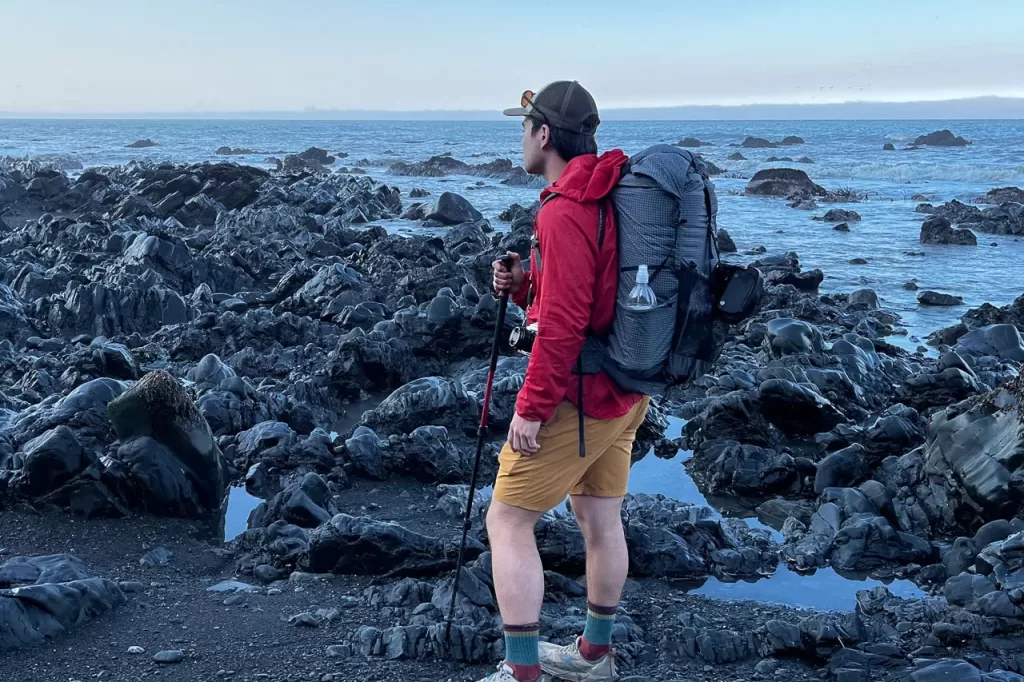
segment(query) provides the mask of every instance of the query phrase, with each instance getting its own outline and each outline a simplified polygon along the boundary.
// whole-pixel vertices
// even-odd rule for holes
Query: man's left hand
[[[540,449],[538,438],[541,422],[537,421],[528,421],[516,413],[512,419],[508,435],[508,441],[513,451],[527,457],[534,456]]]

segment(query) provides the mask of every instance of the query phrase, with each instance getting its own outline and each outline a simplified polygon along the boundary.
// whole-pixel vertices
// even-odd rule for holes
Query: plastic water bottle
[[[657,306],[657,300],[654,292],[649,285],[649,275],[647,265],[639,265],[636,280],[636,284],[630,293],[627,305],[628,309],[636,311],[644,311],[652,309]]]

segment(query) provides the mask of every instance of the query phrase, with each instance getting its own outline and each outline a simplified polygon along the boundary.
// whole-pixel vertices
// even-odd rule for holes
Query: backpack
[[[671,388],[684,386],[708,373],[721,354],[729,324],[741,321],[755,312],[764,286],[758,270],[721,262],[717,241],[717,196],[702,157],[675,146],[656,145],[631,157],[610,197],[617,223],[619,277],[615,320],[608,337],[588,337],[576,371],[585,375],[604,371],[624,390],[651,395],[665,395]],[[648,265],[649,283],[659,304],[649,310],[632,310],[627,305],[640,265]]]

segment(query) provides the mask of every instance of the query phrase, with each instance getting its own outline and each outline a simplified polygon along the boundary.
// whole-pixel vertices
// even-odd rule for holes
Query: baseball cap
[[[593,134],[600,122],[597,105],[591,94],[576,81],[554,81],[535,94],[530,89],[523,93],[520,107],[507,109],[502,113],[507,116],[525,116],[537,118],[550,126],[572,132],[584,134]]]

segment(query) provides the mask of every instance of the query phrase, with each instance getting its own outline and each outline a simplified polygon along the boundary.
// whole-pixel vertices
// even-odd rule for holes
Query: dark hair
[[[597,154],[598,150],[595,134],[585,134],[569,131],[549,125],[551,143],[554,149],[563,160],[568,162],[579,156],[590,154]],[[545,122],[535,117],[530,117],[532,122],[532,133],[535,134]],[[592,114],[591,118],[596,118]]]

